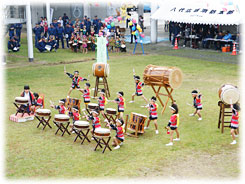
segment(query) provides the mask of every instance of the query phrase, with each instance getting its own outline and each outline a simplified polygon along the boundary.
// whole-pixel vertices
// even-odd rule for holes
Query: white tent
[[[217,3],[217,1],[213,0],[213,2],[209,0],[187,0],[189,1],[181,0],[183,1],[177,0],[171,0],[161,4],[159,8],[150,18],[163,20],[183,23],[200,24],[208,24],[231,25],[238,25],[242,23],[242,17],[238,5],[234,3],[220,3],[222,2]]]

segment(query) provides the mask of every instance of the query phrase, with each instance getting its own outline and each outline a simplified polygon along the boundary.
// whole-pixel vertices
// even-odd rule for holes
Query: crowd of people
[[[8,52],[14,51],[12,52],[18,52],[20,48],[21,35],[22,25],[21,23],[17,23],[15,24],[11,24],[9,27],[9,35],[8,48]]]
[[[220,31],[219,26],[217,25],[208,25],[194,24],[194,25],[182,23],[181,24],[172,22],[166,23],[165,21],[166,25],[164,28],[166,33],[167,29],[169,29],[169,40],[172,44],[172,46],[174,46],[176,37],[177,38],[183,38],[184,41],[183,46],[184,48],[187,44],[187,42],[190,42],[190,44],[194,49],[201,48],[211,48],[211,43],[212,43],[215,50],[221,50],[224,46],[228,45],[231,49],[234,42],[235,42],[237,46],[237,50],[240,45],[240,33],[235,34],[237,35],[233,35],[228,31]]]
[[[102,37],[100,36],[106,37],[107,41],[107,45],[108,51],[115,52],[126,52],[126,46],[124,38],[124,34],[121,33],[120,28],[121,27],[110,24],[103,23],[96,15],[92,21],[88,16],[84,16],[83,20],[76,19],[75,21],[71,21],[68,16],[64,13],[63,17],[60,16],[57,20],[55,17],[53,21],[48,28],[47,17],[41,17],[40,22],[36,23],[36,25],[33,29],[35,36],[35,47],[41,52],[45,52],[54,50],[56,51],[60,46],[60,42],[63,50],[65,47],[65,41],[66,43],[66,48],[71,48],[71,50],[75,52],[81,51],[87,54],[88,50],[95,51],[96,47],[97,36]]]

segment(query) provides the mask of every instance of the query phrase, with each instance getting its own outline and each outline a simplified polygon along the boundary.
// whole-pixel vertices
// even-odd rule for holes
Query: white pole
[[[31,16],[31,12],[30,3],[29,1],[28,4],[26,6],[26,12],[27,28],[27,33],[28,49],[28,54],[29,62],[32,62],[34,60],[33,53],[33,47],[32,32]]]
[[[47,19],[48,27],[50,27],[50,25],[52,21],[51,22],[50,9],[50,3],[48,2],[46,2],[46,15]]]
[[[151,17],[150,21],[151,33],[151,43],[157,43],[157,25],[158,21],[156,19],[152,19]],[[153,15],[157,9],[157,5],[154,1],[152,2],[151,3],[151,15]]]

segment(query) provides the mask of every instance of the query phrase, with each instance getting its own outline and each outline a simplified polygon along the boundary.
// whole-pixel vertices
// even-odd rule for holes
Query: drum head
[[[110,64],[106,64],[105,69],[105,77],[109,77],[110,70],[109,65]]]
[[[182,83],[183,75],[180,69],[176,68],[171,72],[169,79],[169,82],[170,86],[174,89],[176,89],[180,87]]]
[[[236,88],[232,88],[224,90],[221,94],[221,99],[224,103],[229,104],[230,104],[230,100],[232,100],[232,104],[234,104],[238,102],[240,97],[239,90]]]

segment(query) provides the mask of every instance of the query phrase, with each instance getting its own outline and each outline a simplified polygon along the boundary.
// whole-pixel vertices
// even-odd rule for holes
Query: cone
[[[178,48],[177,38],[175,38],[175,46],[172,48],[176,50],[180,48]]]
[[[233,45],[233,49],[231,55],[237,55],[235,43],[234,41]]]

